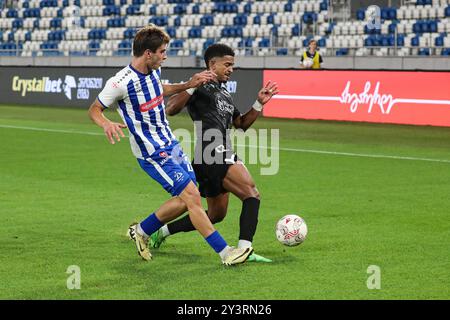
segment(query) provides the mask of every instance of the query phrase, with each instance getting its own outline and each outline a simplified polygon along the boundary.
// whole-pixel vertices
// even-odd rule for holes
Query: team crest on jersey
[[[159,105],[163,102],[163,95],[161,95],[156,97],[151,100],[140,105],[140,111],[142,112],[146,112],[150,110],[151,110]]]
[[[166,158],[168,156],[166,152],[164,151],[162,151],[159,153],[160,157]]]
[[[234,109],[234,106],[224,99],[222,97],[219,92],[219,94],[216,94],[216,104],[217,108],[222,115],[224,115],[227,113],[233,113]]]

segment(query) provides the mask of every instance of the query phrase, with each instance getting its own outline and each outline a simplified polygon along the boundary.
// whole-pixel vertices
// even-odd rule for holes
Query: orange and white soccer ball
[[[290,214],[283,217],[277,222],[276,227],[276,236],[279,242],[287,246],[296,246],[303,243],[306,238],[308,230],[306,223],[302,218],[297,215]]]

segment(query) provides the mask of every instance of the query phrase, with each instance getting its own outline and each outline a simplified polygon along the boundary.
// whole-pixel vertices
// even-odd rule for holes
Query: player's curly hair
[[[233,56],[234,58],[235,54],[234,50],[230,47],[224,44],[218,43],[212,45],[207,48],[204,54],[204,60],[207,68],[208,68],[208,64],[211,59],[215,57],[222,57],[228,55]]]
[[[170,36],[161,28],[160,28],[155,25],[151,24],[143,28],[138,31],[134,38],[133,45],[133,54],[135,57],[139,57],[143,55],[148,48],[151,52],[155,52],[159,47],[164,44],[168,44],[170,40]]]

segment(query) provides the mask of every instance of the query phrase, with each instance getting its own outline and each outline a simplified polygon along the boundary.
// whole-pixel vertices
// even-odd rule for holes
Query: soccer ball
[[[307,59],[304,59],[303,64],[306,68],[310,68],[313,64],[313,60],[309,58],[305,58]]]
[[[285,216],[278,221],[276,225],[276,236],[278,240],[284,245],[289,246],[296,246],[300,244],[305,240],[307,233],[307,226],[304,220],[300,217],[296,215],[291,214]]]

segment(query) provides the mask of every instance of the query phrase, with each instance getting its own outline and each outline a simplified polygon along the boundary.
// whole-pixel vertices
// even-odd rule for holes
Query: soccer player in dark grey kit
[[[278,91],[277,84],[269,82],[258,92],[257,99],[250,110],[242,116],[235,106],[231,96],[225,86],[233,71],[234,63],[234,50],[228,46],[223,44],[212,44],[205,52],[204,57],[207,68],[217,76],[217,81],[212,81],[194,89],[184,91],[170,98],[166,110],[169,115],[174,115],[180,112],[184,106],[187,106],[189,114],[196,125],[197,135],[196,149],[193,164],[201,195],[207,199],[208,207],[207,214],[213,224],[222,221],[226,215],[230,192],[238,197],[242,202],[242,209],[240,217],[240,231],[238,248],[252,247],[252,242],[257,226],[260,203],[260,195],[248,170],[232,149],[228,130],[233,126],[238,129],[247,130],[261,113],[263,107]],[[188,215],[167,225],[151,236],[151,245],[158,248],[166,237],[182,231],[187,232],[195,229]],[[248,260],[270,262],[270,260],[253,253]],[[208,139],[208,131],[213,133],[215,139]],[[220,132],[219,139],[215,133]]]

